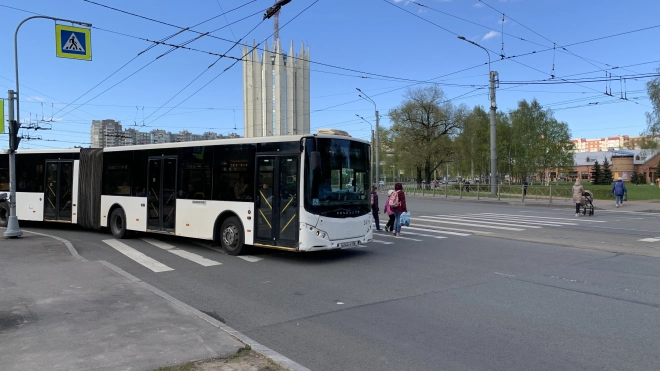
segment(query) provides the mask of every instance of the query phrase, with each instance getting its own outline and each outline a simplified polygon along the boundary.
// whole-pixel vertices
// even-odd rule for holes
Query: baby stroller
[[[585,190],[582,195],[581,199],[581,203],[582,213],[584,215],[594,216],[593,194],[590,190]]]

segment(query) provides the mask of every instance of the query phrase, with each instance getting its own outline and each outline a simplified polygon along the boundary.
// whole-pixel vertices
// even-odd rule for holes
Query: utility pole
[[[379,113],[375,101],[371,98],[359,88],[355,89],[362,94],[358,95],[358,96],[372,103],[374,106],[376,118],[375,139],[375,154],[376,182],[380,182],[380,160],[379,129]]]
[[[489,92],[490,100],[490,144],[491,156],[490,177],[491,193],[496,196],[497,192],[497,161],[496,138],[496,109],[497,109],[495,92],[496,86],[496,81],[498,77],[498,73],[491,70],[491,62],[490,53],[487,49],[475,42],[467,39],[462,36],[458,36],[458,38],[482,49],[488,53],[488,62],[490,86]]]
[[[491,175],[490,179],[491,187],[491,194],[497,194],[497,159],[496,136],[496,112],[497,108],[495,91],[496,87],[496,80],[499,74],[495,71],[490,71],[490,139],[491,161],[491,167],[490,165]]]
[[[23,233],[20,229],[16,212],[16,173],[15,152],[18,147],[20,139],[18,136],[19,123],[14,119],[14,102],[16,94],[13,90],[8,90],[8,115],[9,137],[9,153],[10,189],[9,206],[10,208],[7,228],[3,235],[6,237],[20,237]]]

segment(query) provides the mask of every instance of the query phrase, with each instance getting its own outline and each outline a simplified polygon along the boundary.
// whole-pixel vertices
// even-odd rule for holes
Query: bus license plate
[[[339,246],[340,248],[347,247],[353,247],[357,246],[357,241],[352,241],[354,242],[350,242],[340,243]]]

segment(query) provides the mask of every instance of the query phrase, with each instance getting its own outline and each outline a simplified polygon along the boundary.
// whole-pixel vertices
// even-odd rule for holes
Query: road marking
[[[443,236],[437,236],[426,234],[419,233],[406,231],[406,234],[411,235],[419,236],[428,237],[439,239],[444,239],[448,237]]]
[[[640,239],[637,241],[646,242],[656,242],[660,241],[660,238],[643,238],[645,239]]]
[[[544,216],[535,216],[535,219],[547,219],[556,220],[571,221],[575,222],[576,220],[575,219],[567,218],[544,217],[542,217]],[[580,219],[581,222],[598,223],[606,223],[607,221],[598,220]],[[477,215],[483,215],[512,216],[512,214],[507,214],[487,213],[484,213],[480,214],[474,214]],[[559,209],[564,211],[567,209]]]
[[[577,223],[571,222],[550,221],[533,219],[526,216],[519,216],[509,215],[503,216],[474,214],[468,217],[473,218],[480,219],[501,221],[520,222],[524,224],[536,224],[548,226],[575,225],[579,225]]]
[[[458,217],[452,218],[452,220],[465,221],[475,222],[485,224],[497,225],[508,226],[515,224],[511,222],[505,222],[500,219],[488,219],[484,217],[480,216],[476,216],[474,217]],[[543,228],[542,226],[534,225],[529,224],[520,222],[521,221],[516,221],[515,225],[516,227],[538,229]]]
[[[426,229],[411,227],[404,227],[407,229],[417,230],[427,232],[432,232],[437,233],[454,235],[461,236],[468,236],[472,234],[489,234],[492,232],[478,231],[470,230],[455,228],[419,224],[415,223],[416,226],[421,227],[425,227]],[[451,231],[456,231],[467,232],[469,233],[465,233],[451,232]],[[442,228],[442,230],[434,229],[436,228]],[[445,231],[447,230],[452,230],[450,231]]]
[[[431,219],[436,217],[421,217],[423,218],[417,217],[419,218],[412,218],[413,221],[417,220],[421,220],[427,222],[450,224],[460,225],[481,228],[485,228],[505,230],[514,231],[524,231],[524,228],[513,228],[491,225],[484,225],[469,223],[449,221],[445,220]]]
[[[181,257],[206,267],[211,266],[221,265],[221,263],[208,259],[196,254],[183,250],[179,249],[172,245],[154,239],[148,238],[142,238],[142,242],[143,241]]]
[[[401,236],[396,237],[398,236],[384,234],[384,235],[381,236],[387,237],[399,239],[410,240],[419,242],[423,241],[423,240],[412,238]]]
[[[236,256],[239,258],[249,262],[257,262],[263,259],[261,258],[260,258],[248,255],[244,255],[240,256]]]
[[[393,244],[393,242],[391,242],[379,240],[373,239],[375,240],[370,241],[372,242],[384,244]]]
[[[151,270],[155,272],[161,272],[170,271],[175,270],[147,256],[140,252],[117,240],[112,239],[110,240],[104,240],[102,241],[129,258]]]
[[[494,274],[503,276],[508,277],[516,277],[513,275],[507,274],[498,272],[494,272]]]

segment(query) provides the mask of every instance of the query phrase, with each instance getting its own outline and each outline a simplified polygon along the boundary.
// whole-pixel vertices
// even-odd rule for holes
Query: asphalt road
[[[207,242],[157,235],[143,235],[119,242],[155,260],[163,268],[157,273],[118,251],[125,249],[107,234],[70,227],[24,223],[21,227],[67,238],[88,260],[106,260],[182,301],[217,318],[264,345],[313,370],[657,370],[660,363],[660,316],[660,235],[658,214],[597,211],[595,216],[575,218],[573,210],[452,202],[410,198],[408,202],[412,215],[412,228],[404,228],[400,239],[381,231],[368,246],[352,250],[303,254],[257,249],[249,257],[232,257],[208,248]]]

